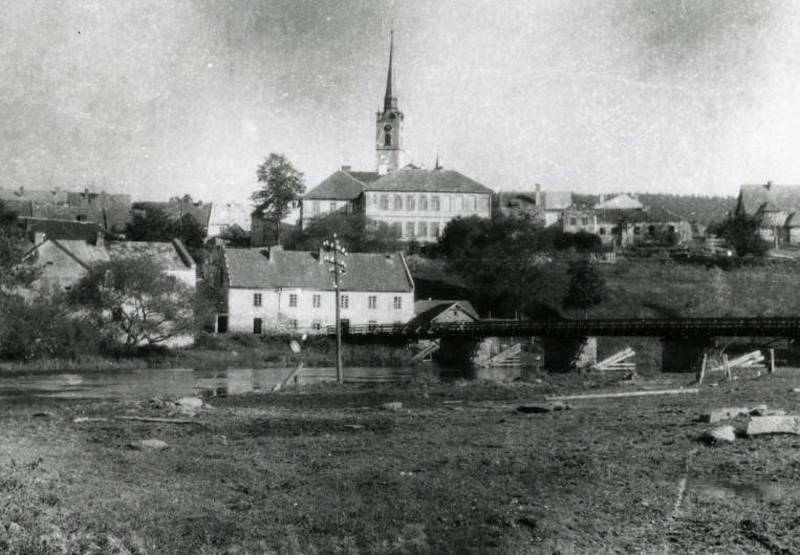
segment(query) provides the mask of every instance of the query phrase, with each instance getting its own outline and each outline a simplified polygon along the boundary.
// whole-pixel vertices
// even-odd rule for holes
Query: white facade
[[[273,289],[227,288],[228,312],[228,330],[233,332],[256,333],[260,330],[299,331],[309,333],[324,333],[327,326],[335,326],[335,292],[331,290],[322,290],[293,288]],[[353,325],[381,325],[408,322],[414,315],[414,291],[396,292],[342,291],[341,296],[341,318]]]
[[[471,193],[447,193],[368,191],[364,193],[365,210],[366,216],[375,221],[384,222],[397,229],[404,240],[415,239],[420,242],[435,242],[452,219],[459,217],[477,216],[488,219],[491,215],[491,194]]]
[[[301,202],[301,215],[299,219],[302,223],[302,229],[306,229],[313,218],[327,215],[337,211],[348,212],[352,211],[352,202],[348,200],[304,199]]]

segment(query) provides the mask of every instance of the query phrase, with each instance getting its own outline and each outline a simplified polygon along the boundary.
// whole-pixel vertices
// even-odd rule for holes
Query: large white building
[[[233,331],[259,334],[267,331],[320,333],[335,323],[335,294],[332,277],[323,252],[285,251],[278,246],[268,249],[224,249],[222,256],[222,287],[224,307],[217,321],[218,332]],[[340,280],[340,309],[343,322],[354,325],[376,325],[408,322],[414,315],[414,283],[402,254],[348,253],[346,258],[347,272]]]
[[[399,109],[393,85],[392,51],[390,46],[389,67],[383,109],[376,114],[375,143],[376,166],[374,171],[352,171],[350,166],[343,166],[307,193],[301,201],[301,225],[305,229],[313,219],[334,212],[361,213],[373,220],[393,226],[404,241],[434,242],[448,222],[455,218],[475,215],[486,218],[491,216],[492,190],[456,171],[441,169],[437,161],[435,169],[427,170],[406,163],[407,156],[403,148],[403,114]]]

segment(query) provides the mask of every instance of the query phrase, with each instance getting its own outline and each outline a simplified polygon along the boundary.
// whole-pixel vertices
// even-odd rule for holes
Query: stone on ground
[[[570,406],[561,401],[552,401],[554,402],[538,403],[531,403],[518,406],[516,411],[524,413],[544,413],[556,411],[566,410],[570,408]]]
[[[167,449],[169,447],[167,443],[162,440],[158,439],[147,439],[141,441],[142,447],[159,450]]]
[[[713,410],[700,416],[702,422],[714,423],[735,418],[741,416],[746,416],[750,414],[749,408],[743,407],[727,407]]]
[[[800,418],[795,416],[775,415],[773,416],[766,416],[752,417],[746,428],[746,433],[748,436],[765,434],[791,434],[800,435]]]
[[[177,400],[176,404],[183,408],[192,409],[198,409],[203,407],[204,402],[201,398],[197,397],[184,397]]]
[[[401,409],[403,405],[402,402],[386,402],[388,403],[383,403],[381,406],[382,409],[392,411],[397,411]]]
[[[710,430],[706,435],[706,439],[714,443],[730,443],[735,441],[736,437],[734,427],[730,425],[723,425]]]

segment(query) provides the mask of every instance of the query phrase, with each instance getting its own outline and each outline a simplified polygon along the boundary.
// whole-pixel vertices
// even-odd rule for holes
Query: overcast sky
[[[530,188],[538,181],[545,189],[735,194],[741,182],[800,182],[800,2],[786,1],[553,0],[507,2],[496,0],[236,0],[44,0],[36,2],[0,0],[0,129],[0,187],[92,187],[154,200],[185,193],[206,200],[244,200],[256,187],[255,168],[269,152],[284,152],[306,176],[309,189],[344,163],[363,170],[374,170],[374,117],[383,100],[390,25],[395,29],[397,95],[405,116],[405,144],[417,164],[431,167],[438,149],[444,167],[456,169],[494,189]]]

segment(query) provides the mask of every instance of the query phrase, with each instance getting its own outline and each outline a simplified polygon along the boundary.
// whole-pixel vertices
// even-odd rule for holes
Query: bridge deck
[[[531,320],[433,324],[425,327],[415,327],[405,324],[381,325],[347,325],[343,330],[344,336],[405,336],[417,338],[434,337],[468,337],[477,338],[491,336],[521,337],[536,336],[549,337],[624,336],[640,336],[690,338],[731,337],[776,337],[791,338],[800,337],[800,318],[680,318],[658,319],[605,319],[538,321]],[[329,334],[335,333],[335,327],[329,326],[327,330]]]

